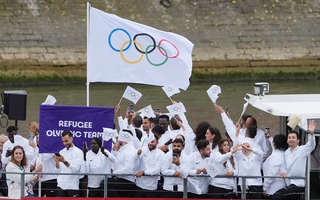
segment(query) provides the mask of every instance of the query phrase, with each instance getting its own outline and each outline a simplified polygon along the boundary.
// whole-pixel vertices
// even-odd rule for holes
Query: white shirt
[[[187,155],[182,152],[184,151],[181,152],[181,156],[179,157],[180,165],[178,166],[172,163],[173,154],[171,150],[163,156],[163,161],[162,165],[161,172],[164,175],[173,176],[176,171],[180,172],[181,173],[183,177],[187,177],[189,172],[190,165],[190,161]],[[183,178],[175,177],[164,177],[163,189],[169,191],[173,191],[173,185],[177,185],[178,186],[178,190],[176,191],[183,192]]]
[[[194,176],[198,175],[196,173],[196,172],[198,169],[202,169],[207,167],[209,164],[211,160],[210,157],[204,158],[202,158],[200,153],[199,152],[194,152],[189,155],[190,164],[189,175]],[[190,179],[198,180],[199,182],[199,187],[201,190],[201,194],[207,194],[210,177],[208,176],[206,177],[190,177]],[[189,190],[187,191],[196,194],[198,193],[195,191]],[[206,175],[201,172],[199,175]],[[192,188],[193,190],[193,187]]]
[[[231,158],[232,154],[233,153],[229,152],[225,154],[221,154],[220,152],[215,152],[217,153],[211,154],[212,163],[214,167],[215,166],[218,172],[217,176],[218,175],[225,175],[227,171],[228,172],[233,172],[235,177],[237,174],[237,165],[235,157],[234,160],[234,168],[232,165],[230,161],[230,156]],[[210,185],[221,188],[225,188],[226,189],[231,190],[235,188],[235,184],[233,176],[229,178],[214,178],[210,180]],[[226,164],[226,168],[224,165],[225,162],[227,162]]]
[[[284,151],[278,150],[280,149],[275,149],[272,154],[268,157],[266,161],[264,162],[263,167],[264,176],[277,176],[279,177],[281,172],[285,169],[285,162]],[[265,178],[264,181],[263,186],[263,190],[266,190],[266,194],[271,195],[272,195],[277,191],[285,187],[286,186],[285,181],[285,180],[281,178]]]
[[[264,131],[259,128],[257,128],[257,133],[255,137],[254,138],[254,142],[259,145],[261,149],[263,152],[263,159],[261,161],[261,169],[262,167],[262,163],[270,156],[272,152],[272,148],[269,141],[268,140],[265,136],[265,135]]]
[[[84,162],[83,157],[83,151],[82,151],[77,147],[73,144],[73,147],[70,147],[67,151],[67,148],[61,149],[60,153],[70,165],[68,168],[66,165],[61,162],[59,164],[60,168],[59,169],[55,168],[56,172],[65,173],[81,173],[81,168]],[[76,175],[58,175],[57,182],[57,186],[64,190],[79,190],[79,178],[82,176]]]
[[[111,174],[111,167],[116,158],[107,150],[105,148],[105,152],[108,156],[108,157],[102,154],[102,153],[99,148],[99,150],[96,155],[96,153],[95,153],[91,150],[86,153],[86,172],[94,174]],[[88,178],[88,187],[92,188],[96,188],[100,187],[100,183],[104,180],[104,176],[102,175],[89,175]]]
[[[20,199],[21,197],[21,174],[13,174],[7,173],[6,175],[7,179],[8,191],[8,197],[11,199]],[[14,172],[19,173],[26,172],[30,171],[30,168],[28,167],[22,169],[18,166],[15,164],[11,162],[9,162],[6,168],[6,171],[9,172]],[[31,174],[26,174],[25,177],[25,183],[31,182],[33,180],[34,176]],[[24,196],[27,196],[28,194],[28,187],[26,186],[24,186]]]
[[[222,120],[225,126],[226,130],[230,137],[233,142],[237,139],[235,137],[236,131],[236,127],[232,120],[227,116],[225,112],[223,113],[221,113]],[[245,129],[240,129],[239,136],[239,141],[243,140],[245,136]],[[235,142],[234,144],[236,144]]]
[[[137,171],[144,171],[145,175],[151,175],[149,176],[143,176],[139,178],[136,178],[136,185],[141,188],[143,189],[150,190],[156,190],[158,182],[159,176],[151,176],[154,175],[160,175],[162,163],[162,161],[164,154],[161,150],[157,148],[153,150],[150,151],[148,147],[142,148],[142,152],[139,157],[139,166]]]
[[[43,165],[42,172],[45,173],[53,173],[55,172],[55,168],[56,164],[54,160],[53,159],[53,153],[40,153],[39,156],[37,160],[37,167],[40,163],[41,164]],[[43,182],[44,181],[50,180],[57,179],[58,175],[43,175],[43,177],[39,179]]]
[[[172,138],[171,137],[171,131],[169,129],[163,134],[162,134],[158,141],[159,142],[157,147],[159,148],[164,145],[166,145],[164,144],[170,140],[170,139],[174,139]],[[172,148],[172,144],[168,145],[169,149],[170,151]]]
[[[14,135],[14,143],[10,143],[12,142],[9,140],[6,141],[3,146],[3,149],[1,157],[2,164],[5,165],[11,160],[11,156],[7,157],[5,157],[7,150],[12,150],[14,146],[20,145],[21,146],[22,146],[28,159],[28,165],[30,165],[30,161],[34,160],[35,157],[33,149],[29,144],[29,140],[28,140],[20,135]]]
[[[117,175],[118,174],[130,174],[130,176],[118,176],[118,178],[122,178],[128,180],[132,182],[134,182],[134,176],[133,176],[135,171],[134,168],[135,168],[135,164],[137,157],[136,152],[138,151],[134,148],[133,144],[130,144],[128,143],[120,148],[116,155],[116,160],[114,163],[114,169],[113,174]]]
[[[308,135],[308,141],[305,145],[297,146],[292,152],[289,147],[285,152],[286,170],[286,177],[296,176],[299,177],[305,177],[306,173],[306,163],[308,155],[310,154],[315,147],[315,136],[313,135]],[[299,187],[305,187],[305,180],[303,179],[291,179],[287,178],[286,180],[286,184],[288,185],[293,184]]]
[[[260,165],[260,160],[261,162],[263,152],[259,149],[254,148],[251,144],[250,144],[252,151],[249,155],[245,155],[241,150],[236,152],[235,155],[236,160],[237,158],[238,168],[238,175],[241,176],[261,176]],[[251,179],[246,179],[246,185],[249,186],[262,186],[262,179],[260,178],[249,178]],[[238,185],[242,185],[242,178],[239,178]]]
[[[257,129],[257,133],[255,137],[254,138],[255,143],[258,144],[263,152],[263,158],[261,161],[261,167],[262,169],[262,164],[267,157],[272,153],[272,148],[268,141],[265,137],[264,131],[258,128]],[[235,144],[238,144],[234,142],[237,140],[235,136],[236,132],[236,127],[233,122],[226,114],[227,113],[221,113],[222,120],[230,137]],[[238,140],[241,143],[245,138],[246,128],[242,128],[239,133]]]

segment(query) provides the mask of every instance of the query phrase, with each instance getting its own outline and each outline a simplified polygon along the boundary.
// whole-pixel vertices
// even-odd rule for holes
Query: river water
[[[187,111],[186,116],[192,128],[195,128],[198,123],[202,121],[208,121],[212,126],[216,126],[221,132],[225,131],[220,115],[215,110],[213,104],[207,95],[206,91],[212,84],[219,85],[222,91],[216,103],[224,107],[228,105],[230,115],[234,121],[238,120],[242,111],[245,102],[243,98],[248,93],[253,94],[253,89],[254,81],[244,81],[242,82],[192,82],[187,91],[182,91],[178,94],[172,96],[173,101],[181,101],[185,106]],[[8,90],[26,90],[27,94],[27,117],[26,121],[18,121],[19,133],[25,136],[28,135],[28,124],[32,121],[39,121],[39,106],[46,98],[49,93],[57,99],[57,104],[66,105],[86,105],[86,83],[82,84],[71,84],[47,86],[25,86],[3,87],[1,91]],[[90,106],[97,106],[113,107],[117,105],[122,96],[127,84],[122,84],[98,83],[90,84]],[[320,93],[320,80],[287,80],[285,81],[269,81],[270,91],[268,94],[313,94]],[[160,107],[162,112],[167,112],[166,107],[172,103],[160,87],[135,84],[128,84],[129,85],[142,93],[142,97],[135,106],[135,111],[151,104],[154,110]],[[259,110],[249,105],[246,112],[254,116],[257,119],[259,128],[269,127],[273,135],[279,133],[279,118]],[[131,102],[123,98],[121,105],[123,115],[126,108]],[[14,121],[10,120],[8,125],[15,125]],[[5,133],[5,128],[0,128],[1,133]]]

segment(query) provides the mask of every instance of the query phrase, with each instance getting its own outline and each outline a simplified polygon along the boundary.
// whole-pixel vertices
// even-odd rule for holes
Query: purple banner
[[[40,153],[51,153],[58,152],[65,147],[63,146],[61,135],[64,130],[70,130],[73,134],[73,142],[78,148],[83,149],[83,142],[87,142],[89,150],[90,148],[90,143],[92,138],[97,137],[102,138],[103,127],[113,128],[114,122],[114,108],[100,107],[75,106],[55,105],[40,105],[40,118],[39,123],[40,127],[39,150]],[[112,140],[104,141],[104,147],[110,150],[112,144]]]

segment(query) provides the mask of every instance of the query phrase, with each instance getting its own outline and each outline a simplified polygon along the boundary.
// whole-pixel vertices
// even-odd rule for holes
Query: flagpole
[[[121,102],[123,98],[123,96],[122,96],[118,104],[116,105],[120,105]]]
[[[87,106],[89,106],[89,87],[90,83],[88,79],[89,75],[88,77],[89,70],[88,69],[88,64],[90,60],[90,52],[89,54],[90,47],[89,49],[90,44],[89,40],[90,36],[90,4],[91,3],[87,2],[87,81],[86,85],[87,95]]]
[[[173,104],[174,102],[171,97],[168,96],[168,97],[171,101]]]

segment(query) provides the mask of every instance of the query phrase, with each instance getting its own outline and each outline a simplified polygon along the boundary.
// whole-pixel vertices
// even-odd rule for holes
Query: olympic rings
[[[123,49],[126,44],[130,42],[130,43],[132,42],[128,40],[127,42],[126,40],[125,44],[124,42],[120,49],[120,54],[122,59],[126,62],[130,64],[135,64],[141,61],[143,57],[144,54],[141,54],[140,58],[138,60],[134,61],[130,61],[125,58],[123,54],[123,51],[125,51],[125,49]],[[141,44],[134,40],[132,41],[135,45],[136,43],[142,50],[142,48]]]
[[[136,41],[136,38],[139,36],[145,35],[150,37],[153,42],[153,47],[150,51],[144,52],[137,48],[136,44],[134,43],[136,50],[143,54],[149,53],[148,54],[154,51],[156,47],[156,43],[153,37],[146,33],[142,33],[140,34],[136,34],[133,39],[133,41]],[[140,45],[139,47],[141,48]]]
[[[165,49],[164,48],[157,45],[158,48],[160,48],[165,52],[166,56],[165,60],[162,62],[158,64],[152,63],[149,58],[148,55],[147,53],[146,56],[146,57],[149,63],[154,66],[160,66],[166,63],[168,59],[167,53]],[[149,45],[146,49],[146,52],[148,52],[148,49],[153,45]]]
[[[108,37],[108,43],[111,49],[115,51],[115,52],[119,52],[121,57],[123,61],[129,64],[135,64],[140,63],[143,58],[143,56],[145,53],[147,61],[153,66],[157,66],[156,67],[164,65],[168,60],[169,58],[172,59],[179,57],[180,53],[179,49],[170,41],[166,39],[161,39],[156,46],[156,40],[149,34],[147,33],[141,33],[134,35],[133,40],[131,37],[129,33],[125,29],[121,28],[114,28],[110,33]],[[128,36],[129,40],[125,41],[121,46],[119,50],[112,45],[111,41],[113,34],[118,31],[122,31]],[[125,58],[123,52],[127,51],[131,46],[133,42],[135,48],[141,55],[137,60],[133,61],[131,61]],[[164,61],[163,61],[159,63],[153,63],[149,58],[148,54],[152,53],[157,47],[161,54],[165,57]],[[146,36],[150,38],[151,39],[153,44],[146,46],[148,47],[144,50],[143,46],[136,39],[140,36]],[[164,42],[166,42],[170,44],[176,50],[176,54],[172,56],[170,55],[169,57],[168,52],[160,45]]]
[[[131,98],[136,99],[140,98],[138,97],[140,96],[133,91],[129,90],[127,92],[130,97],[131,95]]]
[[[120,52],[120,50],[114,48],[112,44],[111,43],[111,37],[114,32],[119,31],[120,31],[120,30],[124,32],[128,35],[129,39],[129,43],[128,47],[127,47],[124,49],[122,50],[124,51],[128,50],[130,47],[132,43],[131,37],[127,31],[121,28],[117,28],[115,29],[109,34],[108,41],[109,44],[112,49],[117,52]]]
[[[166,56],[168,58],[177,58],[179,55],[179,51],[175,45],[169,41],[165,39],[161,39],[158,44],[158,48],[162,55]],[[174,56],[168,57],[166,53],[166,55],[164,55],[160,48],[160,46],[163,41],[165,41],[169,43],[177,50],[177,54]]]

